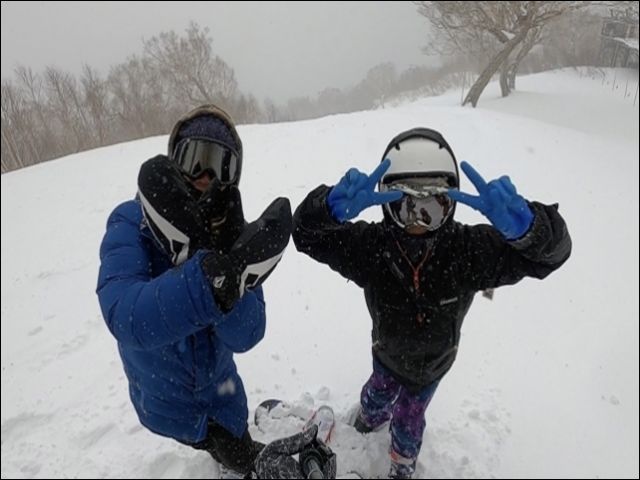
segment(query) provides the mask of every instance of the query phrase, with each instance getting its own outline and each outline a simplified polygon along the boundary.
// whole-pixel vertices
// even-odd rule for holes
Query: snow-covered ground
[[[569,71],[556,71],[518,78],[518,92],[503,100],[493,84],[476,109],[458,107],[460,91],[387,109],[334,116],[303,122],[239,127],[246,151],[241,189],[247,218],[254,219],[274,196],[288,195],[295,207],[317,183],[334,184],[350,166],[373,171],[389,139],[406,128],[425,125],[443,132],[460,160],[470,161],[487,179],[508,173],[524,197],[559,204],[573,239],[573,255],[565,266],[542,282],[528,279],[515,286],[498,290],[492,302],[479,296],[466,318],[458,361],[443,381],[427,413],[427,427],[417,475],[423,477],[638,477],[639,374],[638,351],[638,106],[598,80]],[[130,403],[116,344],[103,323],[94,291],[98,266],[98,250],[109,211],[135,194],[137,172],[141,162],[167,148],[164,136],[89,151],[2,176],[2,292],[1,296],[2,434],[2,477],[185,477],[212,478],[218,469],[209,456],[147,432],[140,426]],[[291,243],[281,264],[265,285],[268,321],[266,337],[254,350],[236,357],[252,410],[263,398],[280,397],[304,409],[328,402],[342,418],[356,401],[371,369],[370,321],[360,289],[296,251]],[[333,438],[340,476],[355,469],[367,477],[386,474],[388,433],[383,431],[364,438],[340,422]],[[285,421],[278,430],[264,433],[251,426],[252,433],[262,441],[295,431],[296,424]],[[485,220],[464,206],[458,209],[458,220],[475,223]],[[364,218],[382,218],[375,207]]]

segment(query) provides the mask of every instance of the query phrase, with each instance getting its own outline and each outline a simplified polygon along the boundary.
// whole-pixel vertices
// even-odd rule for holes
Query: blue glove
[[[370,177],[354,168],[350,169],[344,176],[336,186],[332,188],[327,197],[327,202],[332,215],[337,221],[342,222],[356,217],[365,209],[374,205],[380,205],[398,200],[403,196],[403,192],[395,191],[385,192],[379,193],[374,191],[377,184],[391,164],[389,159],[385,159],[374,171]]]
[[[462,162],[460,167],[479,192],[479,196],[475,196],[453,189],[449,190],[448,195],[451,199],[467,205],[478,211],[488,218],[496,229],[508,240],[514,240],[523,236],[529,229],[533,221],[534,216],[525,199],[517,193],[516,189],[507,175],[487,183],[473,167],[467,162]]]

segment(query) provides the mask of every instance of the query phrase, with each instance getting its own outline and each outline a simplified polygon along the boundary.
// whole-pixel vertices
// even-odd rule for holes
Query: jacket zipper
[[[414,291],[417,299],[420,293],[420,272],[422,268],[430,256],[432,249],[430,248],[427,249],[422,259],[417,266],[413,265],[405,251],[397,240],[394,240],[401,254],[411,269],[412,270]],[[416,316],[416,320],[420,325],[424,320],[424,315],[422,312],[418,312]]]

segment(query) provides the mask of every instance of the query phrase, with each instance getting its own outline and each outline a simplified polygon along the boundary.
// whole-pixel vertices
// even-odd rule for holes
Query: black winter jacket
[[[416,391],[443,377],[455,360],[463,320],[477,291],[514,284],[526,276],[542,279],[561,266],[570,257],[571,241],[564,221],[557,210],[557,205],[548,206],[535,202],[529,204],[534,214],[534,222],[527,234],[518,240],[508,241],[494,228],[488,225],[464,225],[451,219],[434,234],[422,237],[412,237],[390,222],[368,223],[363,221],[339,223],[331,216],[325,201],[330,188],[323,185],[311,192],[295,211],[293,239],[298,250],[323,263],[364,289],[367,305],[373,321],[372,338],[373,355],[407,388]]]

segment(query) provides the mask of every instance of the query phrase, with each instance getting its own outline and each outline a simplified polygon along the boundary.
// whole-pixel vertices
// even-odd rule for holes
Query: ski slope
[[[416,478],[638,477],[639,374],[638,361],[638,106],[601,80],[564,69],[518,78],[518,91],[504,100],[493,83],[476,109],[459,107],[460,90],[390,108],[291,123],[240,126],[246,154],[241,188],[246,217],[252,221],[275,196],[286,195],[295,207],[318,183],[334,184],[350,166],[373,171],[389,139],[405,129],[422,125],[442,132],[459,159],[470,161],[487,180],[508,173],[524,197],[559,205],[573,239],[573,255],[564,267],[543,281],[527,279],[515,286],[497,290],[493,302],[478,296],[465,321],[457,363],[443,380],[427,412],[427,427]],[[95,293],[99,246],[110,210],[135,194],[138,168],[143,161],[166,150],[166,136],[101,148],[2,175],[1,413],[3,478],[117,477],[122,478],[212,478],[219,468],[208,456],[141,428],[129,399],[116,344],[103,323]],[[361,289],[296,251],[291,242],[282,262],[265,285],[268,330],[258,347],[236,358],[252,410],[264,398],[283,398],[303,411],[328,402],[341,420],[358,400],[361,387],[371,373],[370,322]],[[367,478],[387,475],[389,435],[385,430],[364,437],[339,420],[333,438],[340,476],[355,470]],[[267,441],[296,431],[296,421],[284,421],[266,433],[250,426],[256,439]],[[471,223],[485,222],[479,214],[459,206],[456,219]],[[382,211],[373,207],[362,218],[380,220]],[[635,91],[638,75],[628,73]],[[473,189],[465,178],[462,190]]]

